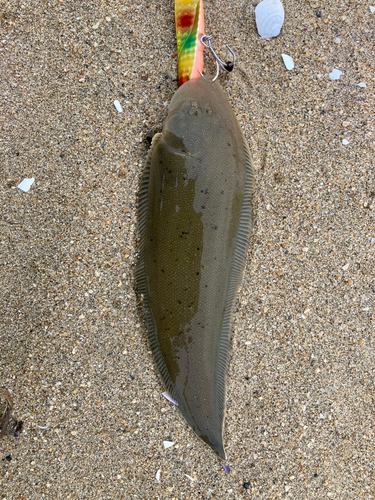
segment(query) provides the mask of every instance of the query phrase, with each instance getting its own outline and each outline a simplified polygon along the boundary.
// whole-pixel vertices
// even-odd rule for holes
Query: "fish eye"
[[[199,105],[197,101],[192,100],[191,102],[190,100],[190,108],[188,112],[189,115],[196,115],[196,116],[200,114],[200,112]]]

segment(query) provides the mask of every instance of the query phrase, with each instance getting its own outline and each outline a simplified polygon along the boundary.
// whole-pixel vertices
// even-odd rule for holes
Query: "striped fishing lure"
[[[200,37],[204,32],[204,22],[203,5],[202,0],[175,0],[175,17],[178,59],[178,85],[180,86],[190,79],[200,77],[199,71],[203,72],[203,46],[200,42]]]

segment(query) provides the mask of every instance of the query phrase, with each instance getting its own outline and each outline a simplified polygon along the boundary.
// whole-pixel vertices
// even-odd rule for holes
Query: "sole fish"
[[[158,370],[169,393],[179,404],[180,411],[195,433],[213,449],[221,459],[225,459],[223,440],[227,368],[230,354],[230,337],[235,299],[243,277],[252,223],[252,210],[251,203],[253,179],[251,156],[245,139],[235,116],[219,83],[197,78],[187,82],[178,89],[169,105],[169,112],[161,133],[154,137],[141,184],[138,203],[140,244],[136,276],[137,285],[143,297],[149,341]]]

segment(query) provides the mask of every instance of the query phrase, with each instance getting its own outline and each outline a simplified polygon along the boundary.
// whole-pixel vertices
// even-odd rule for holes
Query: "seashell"
[[[292,70],[294,67],[294,62],[292,57],[288,55],[284,54],[282,54],[282,56],[285,66],[287,70]]]
[[[258,33],[262,39],[269,38],[278,36],[282,27],[284,20],[284,9],[282,4],[280,0],[263,0],[255,7],[255,19],[257,27]]]

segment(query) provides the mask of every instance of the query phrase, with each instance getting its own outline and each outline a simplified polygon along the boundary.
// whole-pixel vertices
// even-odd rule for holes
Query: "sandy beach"
[[[220,499],[375,500],[375,218],[375,12],[373,0],[284,0],[285,21],[279,37],[263,41],[257,33],[254,16],[255,1],[204,0],[206,33],[214,35],[214,48],[225,58],[225,43],[229,43],[238,58],[234,71],[219,78],[248,141],[255,165],[254,226],[243,284],[237,299],[228,382],[225,442],[230,473],[224,472],[221,460],[191,432],[175,406],[162,397],[163,388],[152,359],[133,276],[137,255],[137,191],[152,135],[160,131],[178,82],[173,1],[69,0],[0,0],[0,386],[10,390],[14,403],[13,415],[25,426],[17,439],[10,434],[0,441],[0,500],[69,499]],[[27,193],[17,187],[25,177],[35,179]],[[281,53],[293,57],[295,68],[287,71]],[[343,72],[337,81],[329,77],[334,68]],[[165,450],[163,440],[175,443]]]

